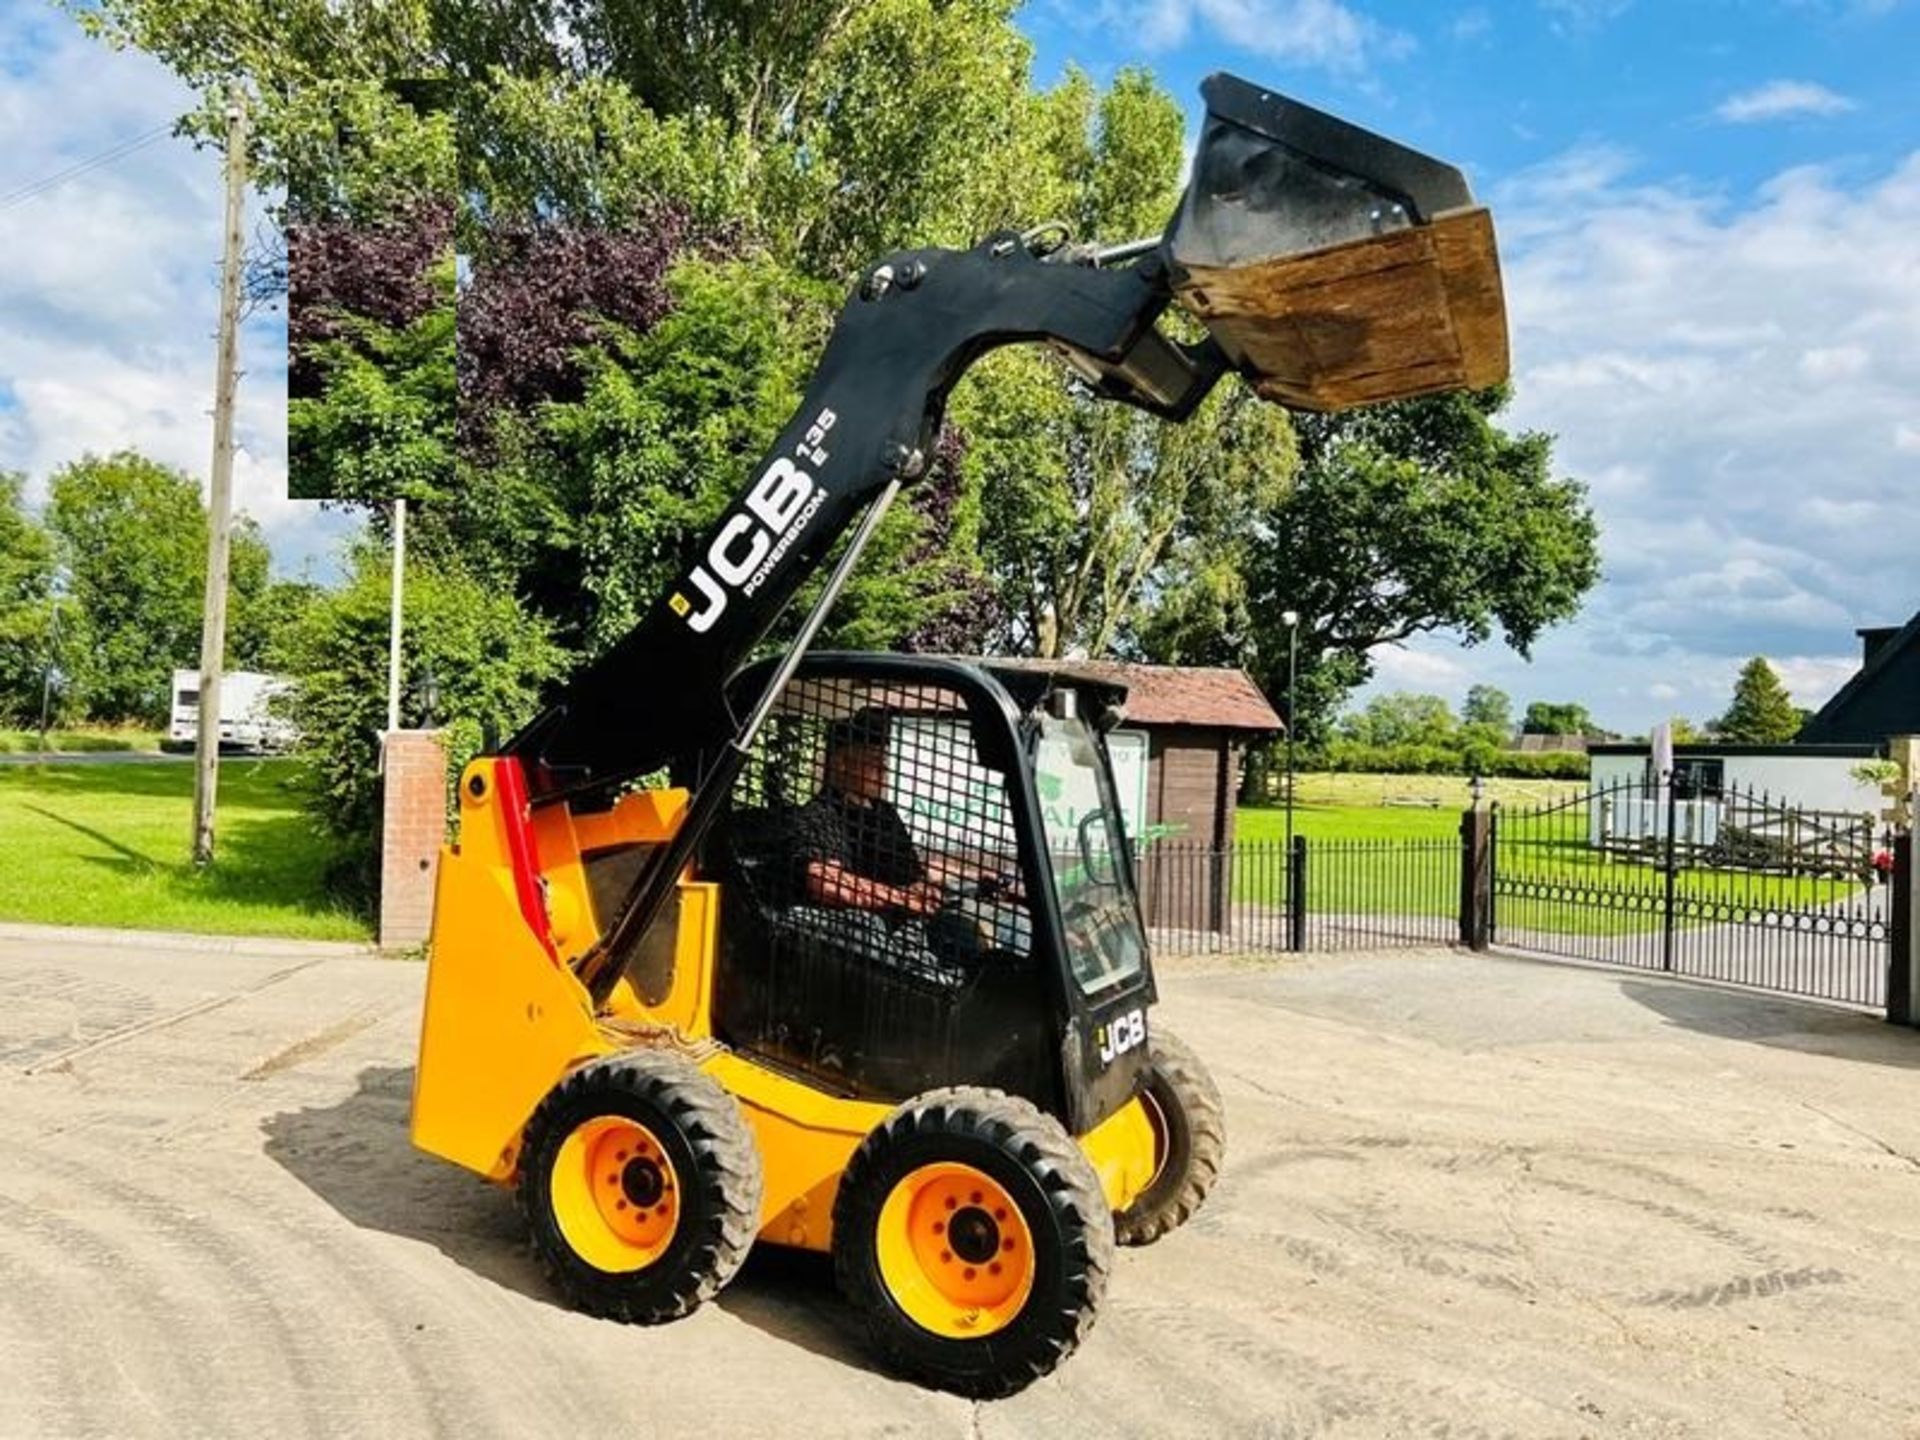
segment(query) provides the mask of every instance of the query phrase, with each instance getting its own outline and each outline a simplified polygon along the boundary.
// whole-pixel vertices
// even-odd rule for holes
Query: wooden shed
[[[1126,791],[1130,774],[1143,767],[1138,798],[1123,794],[1129,828],[1143,856],[1139,878],[1147,922],[1152,927],[1220,931],[1229,928],[1231,861],[1240,766],[1247,744],[1285,729],[1282,720],[1245,672],[1234,668],[1166,666],[1085,660],[1011,661],[996,658],[991,663],[1029,665],[1127,687],[1125,721],[1110,739],[1122,790]],[[1132,764],[1126,752],[1130,735],[1145,765]]]

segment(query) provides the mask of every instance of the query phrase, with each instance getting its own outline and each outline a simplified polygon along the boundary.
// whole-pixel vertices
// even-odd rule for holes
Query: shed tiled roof
[[[994,667],[1039,669],[1125,687],[1127,723],[1145,725],[1181,725],[1264,732],[1283,731],[1282,720],[1247,674],[1238,668],[1168,666],[1074,659],[1050,660],[989,657],[979,662]]]

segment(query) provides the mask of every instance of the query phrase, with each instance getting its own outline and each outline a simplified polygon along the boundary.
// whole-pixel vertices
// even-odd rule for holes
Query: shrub
[[[1466,776],[1476,773],[1488,777],[1563,779],[1585,780],[1588,774],[1588,756],[1579,752],[1522,752],[1491,747],[1475,740],[1458,747],[1427,744],[1372,745],[1336,737],[1322,749],[1302,749],[1296,756],[1297,769],[1305,771],[1317,769],[1342,773],[1425,774]],[[1267,757],[1264,773],[1274,771],[1272,755]]]
[[[370,546],[358,553],[349,584],[316,600],[287,633],[278,660],[296,680],[289,710],[302,735],[302,788],[306,807],[319,826],[342,842],[343,859],[330,880],[343,897],[359,904],[370,900],[376,887],[381,796],[379,754],[386,709],[389,600],[387,553]],[[542,684],[560,673],[565,659],[542,621],[528,615],[513,596],[461,573],[409,564],[404,599],[402,726],[437,722],[446,732],[450,784],[488,736],[505,736],[533,714]],[[425,682],[430,675],[438,691],[434,716],[426,715]]]
[[[1572,751],[1546,752],[1502,752],[1496,767],[1489,773],[1507,778],[1587,779],[1589,774],[1589,758],[1585,753]]]

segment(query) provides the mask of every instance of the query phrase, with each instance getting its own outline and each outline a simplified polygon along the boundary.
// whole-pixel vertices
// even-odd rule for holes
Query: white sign
[[[969,727],[964,722],[902,718],[895,721],[889,752],[888,798],[900,812],[916,845],[947,852],[975,851],[1011,855],[1017,849],[1003,775],[977,763]],[[1066,762],[1064,740],[1043,741],[1035,767],[1041,776],[1059,783],[1040,785],[1043,817],[1049,835],[1073,835],[1081,818],[1101,807],[1093,774]],[[1145,828],[1149,743],[1145,731],[1117,730],[1106,736],[1115,788],[1129,839],[1141,837]],[[1050,755],[1048,746],[1059,746],[1059,755]]]

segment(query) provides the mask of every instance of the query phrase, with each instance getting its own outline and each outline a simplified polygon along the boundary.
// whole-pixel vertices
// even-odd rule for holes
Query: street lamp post
[[[46,655],[43,676],[43,690],[39,721],[39,748],[43,761],[47,756],[49,749],[49,732],[51,701],[59,638],[59,594],[56,590],[51,596],[46,641]]]
[[[1295,733],[1297,711],[1296,707],[1297,637],[1300,617],[1298,611],[1286,610],[1281,617],[1288,631],[1289,643],[1287,682],[1287,705],[1285,747],[1285,819],[1286,853],[1291,864],[1294,835]]]

